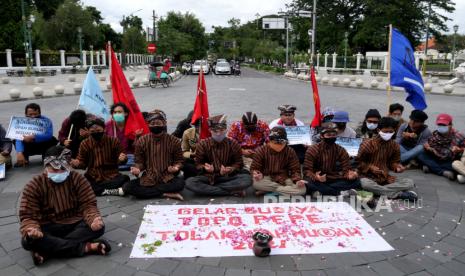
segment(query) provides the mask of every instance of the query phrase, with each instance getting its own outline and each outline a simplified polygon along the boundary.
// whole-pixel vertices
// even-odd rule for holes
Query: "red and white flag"
[[[194,107],[194,113],[192,117],[191,124],[193,124],[199,119],[201,120],[200,139],[210,138],[211,134],[209,130],[208,123],[209,114],[208,105],[207,89],[203,71],[203,68],[201,68],[198,79],[197,92],[196,99]]]

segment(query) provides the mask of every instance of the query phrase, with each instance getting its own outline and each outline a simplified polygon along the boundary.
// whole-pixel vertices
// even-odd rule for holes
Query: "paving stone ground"
[[[111,241],[113,251],[109,257],[93,256],[80,258],[51,260],[42,266],[35,268],[29,253],[21,248],[18,229],[17,207],[22,188],[31,177],[41,171],[40,160],[35,158],[29,168],[8,170],[7,180],[0,182],[0,275],[63,275],[67,276],[82,275],[179,275],[183,276],[198,275],[351,275],[465,275],[465,223],[463,217],[465,202],[465,186],[438,176],[424,174],[417,170],[409,170],[403,174],[414,179],[421,201],[419,205],[409,207],[402,202],[393,202],[393,213],[385,211],[378,213],[361,212],[365,218],[396,250],[383,252],[272,256],[264,259],[252,257],[186,258],[147,259],[128,259],[143,215],[143,207],[149,204],[176,204],[170,199],[137,200],[130,197],[99,197],[98,204],[106,224],[105,238]],[[283,103],[292,103],[298,106],[297,116],[306,122],[310,121],[313,110],[309,84],[293,81],[252,71],[246,69],[242,77],[227,77],[207,76],[207,82],[211,113],[226,112],[231,119],[238,119],[244,111],[253,110],[266,121],[272,120],[277,114],[276,106]],[[167,112],[169,129],[173,129],[176,122],[183,118],[192,107],[195,94],[196,77],[186,77],[177,82],[173,88],[137,89],[136,96],[142,110],[161,108]],[[379,91],[321,87],[320,91],[323,104],[343,108],[350,112],[354,125],[360,120],[368,108],[377,108],[383,112],[386,108],[386,95]],[[449,111],[456,119],[456,126],[465,131],[465,116],[463,109],[465,97],[428,95],[429,106],[428,111],[432,118],[442,111]],[[51,117],[57,127],[78,101],[77,96],[38,100],[45,115]],[[9,116],[22,114],[24,105],[30,101],[8,103],[0,103],[0,122],[7,126]],[[248,191],[248,197],[240,199],[229,197],[217,198],[212,204],[262,202]],[[194,197],[190,192],[184,191],[186,202],[190,204],[209,204],[211,199]],[[403,102],[404,93],[395,92],[392,100]],[[406,105],[408,114],[411,109]]]

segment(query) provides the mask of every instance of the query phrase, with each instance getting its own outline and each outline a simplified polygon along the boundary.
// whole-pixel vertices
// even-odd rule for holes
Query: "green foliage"
[[[122,37],[122,47],[126,52],[133,53],[145,53],[146,51],[146,44],[144,32],[143,34],[138,27],[133,26],[126,29],[125,29],[124,33]]]
[[[166,17],[162,18],[158,23],[159,33],[159,40],[157,46],[158,48],[157,53],[165,56],[171,56],[174,61],[179,61],[206,58],[207,42],[205,33],[205,29],[201,23],[193,14],[189,13],[182,14],[174,12],[169,12]]]
[[[15,51],[19,51],[24,49],[23,44],[23,31],[21,17],[21,2],[17,0],[2,0],[2,6],[0,10],[0,48],[2,52],[5,49],[12,49]]]

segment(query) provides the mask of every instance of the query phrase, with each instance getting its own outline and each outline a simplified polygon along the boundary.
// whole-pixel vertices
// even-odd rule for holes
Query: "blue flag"
[[[397,29],[393,28],[392,31],[391,60],[391,68],[390,85],[393,86],[403,87],[408,94],[406,101],[410,102],[415,109],[424,110],[427,106],[425,99],[423,78],[415,66],[415,58],[413,49],[408,39],[403,35]]]
[[[78,108],[82,109],[89,113],[93,114],[104,119],[106,122],[110,117],[110,112],[103,95],[101,88],[92,68],[89,68],[85,81],[84,81],[78,105]]]

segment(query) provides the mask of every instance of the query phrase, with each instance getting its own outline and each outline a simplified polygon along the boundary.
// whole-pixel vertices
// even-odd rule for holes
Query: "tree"
[[[24,49],[23,42],[23,31],[21,17],[21,2],[17,0],[2,0],[2,6],[0,10],[0,49],[11,49],[15,51],[19,51]]]
[[[57,49],[73,50],[77,51],[79,47],[77,30],[79,26],[82,30],[84,46],[85,49],[91,45],[97,45],[99,37],[99,32],[97,24],[94,21],[91,13],[82,6],[79,2],[72,0],[66,0],[56,11],[55,15],[51,17],[51,19],[45,23],[43,28],[40,32],[47,46],[51,49],[59,50]],[[105,45],[98,45],[98,47],[102,47]]]
[[[183,14],[174,12],[169,12],[165,18],[161,18],[158,23],[159,32],[158,53],[164,56],[172,56],[174,61],[197,59],[205,58],[208,45],[205,33],[205,29],[198,19],[192,13],[187,13]]]
[[[146,45],[145,37],[143,33],[136,27],[130,27],[126,29],[122,37],[122,47],[126,52],[133,53],[145,53],[146,51],[145,47]]]
[[[60,5],[64,3],[65,0],[34,0],[34,3],[36,8],[38,12],[42,14],[44,19],[49,20],[54,14],[55,16],[56,11]]]

